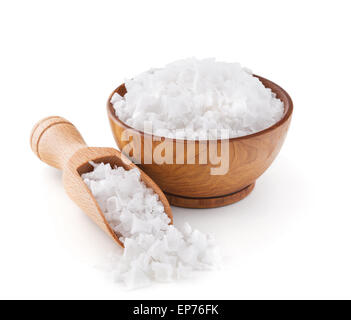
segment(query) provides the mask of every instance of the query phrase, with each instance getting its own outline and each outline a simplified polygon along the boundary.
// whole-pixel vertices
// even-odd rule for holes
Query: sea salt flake
[[[163,282],[167,282],[172,280],[173,278],[173,273],[174,271],[171,265],[167,263],[153,262],[151,264],[151,268],[154,273],[154,276],[157,281]]]

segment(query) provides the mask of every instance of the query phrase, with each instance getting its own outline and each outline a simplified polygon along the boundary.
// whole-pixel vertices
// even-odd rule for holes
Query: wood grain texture
[[[34,127],[31,134],[31,147],[34,153],[43,161],[50,165],[61,170],[63,166],[76,151],[87,146],[82,137],[75,127],[68,121],[62,117],[52,116],[39,121]]]
[[[88,147],[74,125],[65,119],[60,117],[55,116],[46,118],[38,122],[34,127],[31,134],[31,147],[34,153],[43,161],[50,165],[63,170],[63,184],[66,191],[69,196],[90,218],[118,244],[123,247],[123,244],[109,225],[96,200],[87,186],[81,178],[81,174],[91,171],[94,168],[89,164],[89,160],[98,163],[109,163],[112,165],[122,166],[124,169],[129,170],[136,167],[130,160],[115,149],[109,148]],[[149,176],[140,169],[142,179],[148,187],[152,188],[158,195],[160,200],[164,204],[165,211],[173,224],[173,217],[170,205],[166,197],[162,191]]]
[[[257,133],[242,137],[229,139],[228,172],[224,175],[210,175],[212,164],[201,164],[199,160],[203,156],[200,142],[195,140],[195,153],[189,157],[193,159],[193,164],[177,164],[175,152],[173,155],[172,164],[158,164],[153,159],[151,164],[145,164],[145,158],[151,155],[161,142],[175,151],[178,144],[184,141],[161,137],[156,137],[157,141],[152,141],[151,147],[145,147],[147,139],[153,139],[153,136],[134,129],[122,122],[115,114],[110,98],[116,92],[123,96],[127,92],[123,83],[111,94],[107,103],[108,115],[113,135],[120,151],[128,144],[137,146],[141,145],[141,153],[137,152],[131,156],[132,161],[141,160],[139,166],[158,184],[165,193],[181,198],[194,198],[194,204],[190,204],[191,201],[187,201],[187,207],[203,207],[203,205],[196,206],[200,198],[212,198],[225,197],[230,194],[234,194],[252,184],[266,171],[278,154],[285,139],[291,120],[293,108],[292,100],[286,91],[274,83],[264,78],[257,76],[266,87],[271,89],[284,104],[284,114],[282,119],[271,127]],[[123,141],[122,136],[126,129],[140,137],[131,141]],[[174,205],[179,205],[180,201],[175,201],[173,197],[169,197],[170,203]],[[207,146],[205,158],[209,159],[209,145],[210,141],[206,141]],[[182,160],[186,163],[189,156],[185,150]],[[218,151],[221,146],[221,141],[216,141]],[[237,201],[233,196],[233,202]],[[187,144],[193,141],[186,141]],[[218,205],[222,205],[219,200]]]

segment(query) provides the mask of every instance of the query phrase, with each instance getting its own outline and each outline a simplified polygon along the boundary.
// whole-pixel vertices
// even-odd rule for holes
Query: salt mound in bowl
[[[161,69],[152,69],[126,81],[125,85],[127,93],[122,97],[116,92],[111,99],[117,117],[129,126],[141,131],[164,137],[196,140],[217,139],[216,131],[227,130],[229,139],[247,135],[261,131],[273,125],[281,119],[284,111],[283,104],[270,89],[265,87],[249,70],[236,63],[217,62],[213,59],[186,59],[172,63]],[[153,125],[152,129],[145,126],[145,122],[151,122]]]

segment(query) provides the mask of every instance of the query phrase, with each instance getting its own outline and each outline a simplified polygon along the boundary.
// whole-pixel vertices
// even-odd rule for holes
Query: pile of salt
[[[124,82],[128,92],[122,97],[116,93],[110,98],[117,116],[131,127],[157,135],[173,138],[200,139],[216,139],[220,130],[226,130],[230,138],[242,136],[264,130],[279,121],[282,117],[284,109],[283,102],[276,98],[274,93],[263,85],[249,70],[236,63],[230,63],[218,62],[213,59],[198,60],[194,58],[174,62],[161,69],[152,69]],[[152,123],[153,130],[150,129],[150,125],[144,123]],[[213,133],[213,129],[218,131]]]
[[[114,271],[116,280],[125,283],[128,288],[134,288],[149,285],[153,280],[163,282],[186,277],[194,270],[203,270],[211,268],[217,265],[219,261],[219,254],[212,238],[192,228],[186,223],[181,230],[170,224],[170,220],[164,211],[164,207],[152,189],[147,187],[140,179],[140,173],[137,168],[127,171],[121,167],[111,168],[110,164],[98,164],[92,163],[94,170],[82,175],[83,180],[91,190],[108,222],[124,244],[125,248],[122,256],[114,258]]]

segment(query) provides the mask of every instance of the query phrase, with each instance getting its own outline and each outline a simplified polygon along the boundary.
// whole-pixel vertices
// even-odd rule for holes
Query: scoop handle
[[[41,120],[33,127],[31,134],[30,142],[32,150],[39,158],[39,159],[56,168],[62,169],[65,164],[77,150],[88,147],[87,146],[80,133],[72,123],[62,117],[56,116],[48,117]]]

